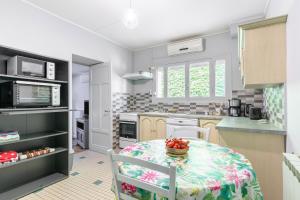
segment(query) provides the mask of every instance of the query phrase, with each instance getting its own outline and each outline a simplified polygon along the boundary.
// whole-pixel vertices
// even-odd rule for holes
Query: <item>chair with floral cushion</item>
[[[115,154],[112,150],[108,150],[108,154],[111,161],[114,185],[115,190],[114,190],[117,200],[139,200],[132,195],[123,191],[130,189],[139,188],[149,191],[153,192],[163,197],[165,197],[169,200],[175,200],[176,190],[176,166],[172,165],[169,167],[162,166],[154,163],[148,162],[143,160],[122,155]],[[120,173],[119,166],[120,162],[126,163],[152,170],[167,175],[169,178],[169,185],[168,189],[163,188],[156,185],[126,176]]]

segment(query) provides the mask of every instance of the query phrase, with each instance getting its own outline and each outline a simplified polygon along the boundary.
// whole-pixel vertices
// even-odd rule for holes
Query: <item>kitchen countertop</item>
[[[177,113],[172,113],[154,112],[145,112],[143,113],[139,113],[139,116],[148,116],[159,117],[163,117],[170,118],[168,117],[185,118],[195,118],[199,119],[216,120],[221,120],[224,116],[209,115],[193,114],[187,114],[181,113],[183,114]]]
[[[231,117],[225,116],[221,121],[216,127],[219,130],[223,130],[242,131],[248,132],[263,133],[270,133],[282,135],[286,135],[286,130],[282,128],[276,126],[270,123],[264,124],[256,120],[250,120],[249,118],[241,117]]]

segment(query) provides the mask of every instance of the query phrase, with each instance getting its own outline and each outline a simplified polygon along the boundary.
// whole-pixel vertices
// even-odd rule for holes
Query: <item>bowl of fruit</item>
[[[171,155],[178,156],[186,155],[189,149],[189,141],[181,138],[169,138],[168,140],[167,138],[165,142],[166,146],[166,150],[167,154]]]

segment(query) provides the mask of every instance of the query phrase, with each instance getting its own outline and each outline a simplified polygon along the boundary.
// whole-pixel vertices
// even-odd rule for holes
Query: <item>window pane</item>
[[[163,98],[164,96],[164,69],[165,68],[161,67],[157,69],[156,88],[157,86],[156,90],[158,99],[159,98]]]
[[[185,66],[183,65],[178,66],[168,67],[168,93],[167,91],[168,97],[185,97]]]
[[[203,63],[199,63],[191,64],[189,70],[190,96],[193,97],[208,97],[210,96],[209,71],[209,63],[207,62]]]
[[[215,96],[220,97],[225,97],[225,68],[226,64],[225,60],[218,60],[216,61],[215,70]]]

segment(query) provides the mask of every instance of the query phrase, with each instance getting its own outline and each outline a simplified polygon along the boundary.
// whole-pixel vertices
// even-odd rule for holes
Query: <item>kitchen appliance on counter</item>
[[[245,117],[249,117],[250,109],[251,107],[255,107],[251,104],[246,104],[245,111]]]
[[[15,56],[8,59],[7,64],[7,74],[10,75],[16,75],[31,76],[36,77],[45,78],[53,80],[55,79],[55,63],[51,62],[48,62],[36,59],[20,56]]]
[[[249,118],[252,120],[258,120],[262,119],[262,109],[260,108],[254,107],[250,107],[249,114]]]
[[[137,142],[138,140],[138,118],[138,113],[120,113],[119,118],[120,119],[119,126],[119,133],[120,137],[119,142],[119,146],[120,148],[124,148]]]
[[[61,84],[56,84],[39,82],[23,81],[8,81],[0,83],[0,108],[17,107],[17,108],[24,107],[37,107],[56,106],[60,106],[60,90]]]
[[[192,127],[198,127],[198,119],[177,118],[175,118],[169,117],[171,118],[167,118],[167,138],[172,137],[188,137],[197,138],[199,137],[199,133],[196,131],[176,131],[176,133],[174,133],[174,129],[177,127],[181,127],[185,126]]]
[[[86,118],[77,118],[76,121],[76,126],[77,140],[77,144],[83,148],[86,149],[90,148],[89,147],[89,120]]]
[[[241,100],[236,98],[232,98],[231,100],[228,100],[228,106],[229,104],[228,111],[229,116],[238,117],[242,116],[241,115]]]

